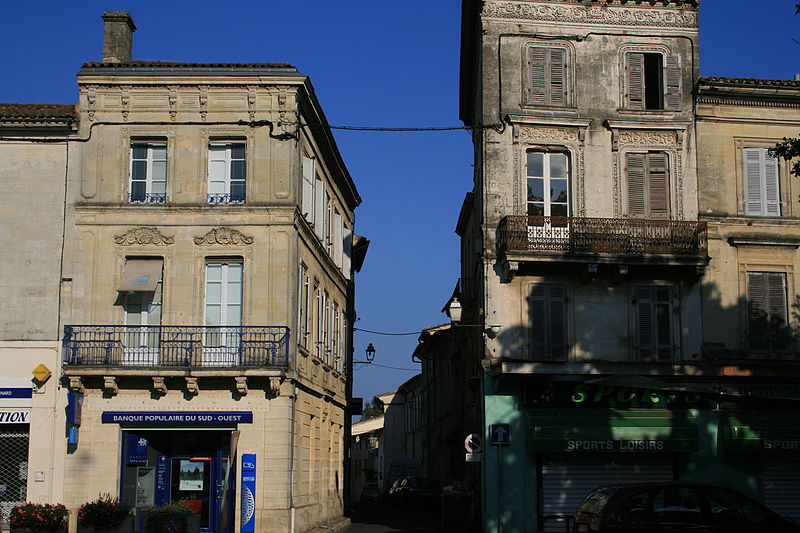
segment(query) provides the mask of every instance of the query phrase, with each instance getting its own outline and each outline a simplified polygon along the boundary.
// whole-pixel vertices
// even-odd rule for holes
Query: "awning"
[[[698,439],[696,423],[690,410],[646,409],[545,409],[527,411],[527,446],[530,451],[590,453],[605,452],[688,452],[698,450]]]
[[[150,292],[155,291],[157,284],[160,279],[163,263],[163,259],[149,259],[145,260],[128,260],[125,265],[124,272],[117,291],[135,291]]]

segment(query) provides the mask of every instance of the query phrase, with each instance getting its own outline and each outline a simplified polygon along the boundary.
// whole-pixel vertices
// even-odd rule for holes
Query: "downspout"
[[[290,474],[289,493],[288,495],[290,511],[290,533],[295,533],[295,513],[296,509],[293,497],[293,492],[295,481],[295,450],[296,410],[297,388],[297,383],[294,379],[291,398],[291,421],[290,444],[289,454]]]

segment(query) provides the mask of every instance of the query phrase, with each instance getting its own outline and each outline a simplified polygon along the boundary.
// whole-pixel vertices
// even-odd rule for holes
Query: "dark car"
[[[675,533],[680,532],[709,533],[800,533],[800,526],[788,518],[781,517],[760,503],[730,488],[708,483],[680,482],[652,482],[601,486],[586,496],[576,511],[574,529],[575,533]]]
[[[437,480],[431,478],[419,477],[405,477],[396,489],[393,498],[402,505],[416,504],[421,506],[437,504],[441,495],[441,487]]]

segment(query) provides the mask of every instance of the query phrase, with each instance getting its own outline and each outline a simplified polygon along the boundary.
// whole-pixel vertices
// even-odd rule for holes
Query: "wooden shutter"
[[[763,158],[765,199],[765,208],[767,216],[780,216],[781,212],[780,207],[780,197],[778,175],[778,159],[770,157],[766,149],[761,149]]]
[[[301,212],[308,222],[313,222],[314,202],[314,196],[315,160],[304,156],[302,162],[302,172],[303,176],[302,193],[302,201]]]
[[[648,198],[649,216],[657,218],[669,218],[669,186],[667,157],[666,153],[660,152],[647,153],[646,163],[646,185],[648,189]]]
[[[761,159],[761,149],[755,148],[743,148],[745,192],[745,213],[748,215],[754,215],[761,216],[766,215],[762,187],[763,181]]]
[[[565,62],[566,50],[558,48],[549,49],[549,83],[547,88],[549,94],[548,105],[558,106],[562,106],[566,105],[566,87]]]
[[[768,330],[767,326],[768,322],[767,277],[767,273],[748,273],[747,295],[748,305],[749,339],[750,349],[756,351],[764,351],[768,350]]]
[[[769,305],[768,309],[769,315],[769,333],[771,349],[772,353],[785,353],[788,347],[787,331],[787,301],[785,277],[784,273],[769,273],[767,276],[767,290]]]
[[[324,242],[325,235],[324,232],[324,222],[327,215],[326,211],[325,196],[325,188],[324,184],[321,180],[317,179],[315,181],[314,193],[315,201],[313,217],[314,231],[317,237]]]
[[[562,360],[568,357],[566,305],[566,286],[554,284],[536,284],[531,287],[529,302],[529,308],[531,327],[531,354],[534,360]]]
[[[343,225],[343,258],[342,267],[343,273],[346,279],[350,279],[351,275],[352,249],[352,239],[353,235],[352,230],[347,225]]]
[[[343,247],[342,224],[343,222],[342,217],[339,213],[335,212],[333,218],[333,239],[332,248],[333,260],[337,267],[342,267],[342,253]]]
[[[644,92],[644,54],[640,53],[626,53],[627,87],[628,87],[627,100],[627,107],[631,109],[644,109],[645,105]]]
[[[645,166],[646,154],[640,153],[628,153],[626,156],[627,178],[628,184],[628,215],[634,217],[642,217],[646,216],[645,176]]]
[[[547,57],[547,49],[542,47],[531,47],[528,51],[528,59],[530,76],[530,80],[528,90],[528,101],[534,105],[547,105],[547,71],[546,67]]]
[[[638,287],[636,290],[636,297],[635,301],[636,311],[636,341],[639,360],[652,360],[656,353],[655,322],[654,304],[651,291],[649,287]]]
[[[750,350],[779,354],[786,352],[789,347],[788,330],[788,318],[785,274],[781,273],[749,272],[748,277],[747,297],[748,302]]]
[[[668,55],[666,58],[666,63],[664,75],[665,81],[665,98],[664,96],[665,108],[668,110],[678,111],[681,109],[682,91],[682,78],[680,56],[674,55]]]

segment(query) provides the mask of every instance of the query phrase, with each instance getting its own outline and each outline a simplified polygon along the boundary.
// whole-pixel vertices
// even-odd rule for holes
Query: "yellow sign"
[[[43,364],[39,364],[32,372],[33,376],[35,377],[37,381],[42,382],[46,381],[51,375],[50,369]]]

